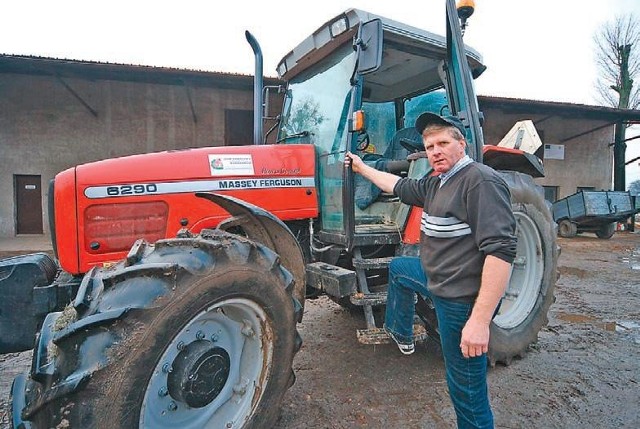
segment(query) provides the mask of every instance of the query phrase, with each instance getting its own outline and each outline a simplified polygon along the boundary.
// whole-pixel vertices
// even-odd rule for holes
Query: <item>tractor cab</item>
[[[477,76],[484,70],[480,55],[470,48],[463,49],[461,39],[455,39],[451,26],[460,27],[457,22],[447,25],[450,42],[444,37],[359,10],[350,9],[325,24],[283,58],[277,68],[279,77],[287,82],[277,140],[283,144],[314,144],[316,154],[320,225],[319,237],[323,242],[337,244],[350,249],[361,246],[401,243],[410,209],[359,176],[355,176],[343,166],[346,151],[355,152],[375,168],[417,178],[429,173],[428,161],[418,154],[407,160],[408,154],[423,152],[422,139],[413,126],[418,115],[426,111],[442,114],[458,114],[466,125],[469,155],[476,159],[481,158],[482,137],[477,106],[470,75]],[[449,21],[459,19],[454,9]],[[470,67],[462,67],[462,57]]]

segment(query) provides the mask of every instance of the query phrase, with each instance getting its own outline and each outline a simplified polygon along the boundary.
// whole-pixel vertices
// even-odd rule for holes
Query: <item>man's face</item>
[[[432,131],[423,136],[423,141],[428,159],[432,168],[438,173],[444,173],[448,171],[461,159],[465,156],[465,148],[466,144],[463,138],[459,140],[453,137],[450,129],[440,129],[442,130]]]

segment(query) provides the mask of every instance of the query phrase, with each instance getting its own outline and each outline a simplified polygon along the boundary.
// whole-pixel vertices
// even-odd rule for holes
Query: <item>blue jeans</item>
[[[392,260],[389,269],[389,282],[385,322],[385,328],[393,333],[400,342],[413,342],[413,322],[415,311],[415,294],[418,293],[432,300],[435,306],[449,392],[457,417],[458,428],[493,428],[493,416],[489,401],[487,379],[487,354],[478,357],[466,358],[462,355],[460,348],[461,332],[471,313],[473,304],[433,296],[427,289],[427,279],[418,257],[397,257]]]

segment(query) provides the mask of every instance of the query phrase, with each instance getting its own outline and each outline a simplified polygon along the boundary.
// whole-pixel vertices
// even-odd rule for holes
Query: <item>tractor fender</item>
[[[505,170],[523,173],[535,178],[541,177],[545,177],[542,161],[535,155],[519,149],[489,145],[483,146],[483,163],[491,167],[496,170]]]
[[[206,199],[223,208],[232,216],[219,224],[217,228],[225,231],[238,226],[248,238],[267,247],[279,255],[282,265],[294,275],[295,287],[294,295],[303,306],[304,304],[306,285],[305,260],[302,249],[295,236],[285,223],[269,212],[259,207],[237,198],[213,193],[198,192],[195,196]]]

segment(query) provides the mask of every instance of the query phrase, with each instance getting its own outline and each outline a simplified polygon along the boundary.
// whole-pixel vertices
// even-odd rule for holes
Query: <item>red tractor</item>
[[[457,114],[466,125],[470,156],[502,170],[510,186],[518,228],[517,256],[510,283],[491,329],[490,361],[508,363],[536,340],[553,299],[557,255],[555,225],[539,188],[530,177],[542,172],[538,159],[517,150],[483,146],[482,118],[471,81],[485,70],[478,53],[463,46],[461,30],[469,13],[469,6],[456,10],[453,0],[447,0],[447,38],[358,10],[348,10],[325,24],[283,58],[278,67],[284,101],[277,125],[277,144],[263,145],[262,59],[258,43],[247,33],[256,57],[254,146],[204,148],[139,155],[81,165],[58,174],[50,186],[50,211],[55,262],[43,253],[0,261],[0,353],[34,349],[31,372],[15,378],[12,389],[12,427],[145,428],[266,428],[274,425],[285,390],[295,381],[291,363],[302,342],[295,325],[301,320],[306,295],[324,293],[343,306],[362,306],[366,325],[357,335],[363,343],[381,341],[377,308],[385,304],[386,268],[393,255],[416,253],[421,209],[404,205],[353,175],[343,164],[346,150],[359,151],[375,167],[416,178],[431,173],[426,158],[408,155],[422,150],[421,138],[412,127],[416,117],[424,111]],[[437,335],[431,304],[419,297],[418,315],[428,333]]]

